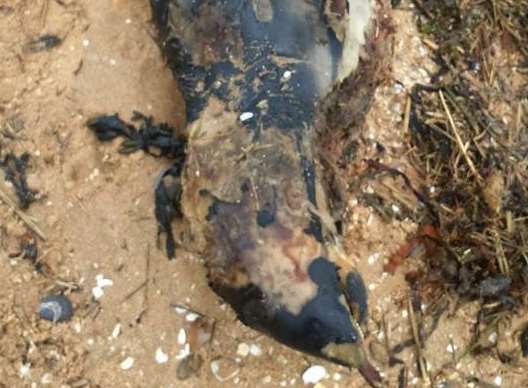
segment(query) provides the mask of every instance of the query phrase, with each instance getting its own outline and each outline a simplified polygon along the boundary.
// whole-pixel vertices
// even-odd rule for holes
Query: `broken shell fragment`
[[[71,319],[73,315],[73,306],[70,300],[66,296],[62,295],[50,295],[41,299],[39,304],[38,311],[40,318],[50,321],[54,323],[67,321]]]

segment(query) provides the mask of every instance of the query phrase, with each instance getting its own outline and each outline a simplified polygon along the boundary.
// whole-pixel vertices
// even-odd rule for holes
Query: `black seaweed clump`
[[[156,183],[154,191],[155,205],[155,216],[158,223],[158,234],[166,234],[166,240],[165,248],[167,255],[171,259],[175,257],[176,242],[174,238],[171,224],[174,219],[181,217],[180,203],[181,191],[180,177],[185,157],[186,140],[175,135],[175,129],[165,123],[155,124],[152,118],[135,111],[131,122],[140,122],[139,127],[124,121],[116,114],[99,116],[89,120],[86,124],[95,134],[99,140],[104,142],[111,141],[119,137],[124,138],[119,149],[119,153],[128,154],[141,150],[155,157],[164,157],[173,160],[172,166],[161,173]]]
[[[32,202],[36,201],[38,192],[29,188],[27,181],[27,171],[29,164],[30,157],[29,153],[23,153],[20,157],[12,153],[10,153],[5,156],[3,160],[0,160],[0,169],[4,171],[5,179],[13,185],[19,203],[20,209],[27,210]]]
[[[131,122],[140,122],[139,127],[124,121],[116,114],[99,116],[89,120],[87,125],[96,135],[100,141],[110,141],[120,137],[126,138],[120,146],[119,153],[128,154],[141,150],[151,155],[159,157],[177,158],[181,157],[184,153],[186,141],[174,135],[174,129],[165,123],[155,124],[152,117],[146,116],[138,112],[134,112]]]

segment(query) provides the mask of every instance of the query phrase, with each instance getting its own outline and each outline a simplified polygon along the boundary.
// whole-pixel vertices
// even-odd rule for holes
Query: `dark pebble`
[[[63,295],[50,295],[42,298],[39,304],[38,311],[40,318],[43,319],[54,322],[54,323],[67,321],[71,319],[73,315],[73,306],[71,302],[68,298]]]
[[[203,358],[199,355],[194,353],[189,355],[181,361],[177,368],[177,378],[180,380],[186,380],[195,375],[197,375],[203,363]]]

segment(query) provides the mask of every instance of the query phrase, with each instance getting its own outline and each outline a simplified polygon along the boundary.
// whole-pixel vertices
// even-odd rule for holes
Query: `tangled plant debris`
[[[524,0],[467,1],[459,2],[449,1],[413,0],[421,13],[419,25],[424,41],[434,52],[439,71],[432,79],[430,85],[416,85],[410,93],[408,118],[411,141],[411,160],[422,176],[426,216],[421,223],[431,231],[418,237],[433,243],[435,249],[426,249],[424,255],[429,284],[438,284],[438,289],[455,291],[463,300],[482,300],[479,324],[496,325],[526,302],[525,292],[528,282],[528,182],[528,53],[528,2]],[[399,265],[401,257],[391,262],[392,270]],[[476,330],[475,343],[484,331]],[[396,254],[410,256],[412,249]]]

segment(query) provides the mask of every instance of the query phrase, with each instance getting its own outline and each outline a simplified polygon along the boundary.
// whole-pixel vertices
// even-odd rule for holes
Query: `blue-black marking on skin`
[[[305,183],[306,189],[307,194],[310,201],[316,208],[317,206],[316,191],[315,181],[316,183],[316,174],[314,162],[309,160],[303,155],[300,150],[301,156],[301,164],[303,171],[303,175]]]
[[[345,291],[347,295],[350,304],[356,306],[359,314],[358,321],[360,323],[365,323],[367,319],[368,313],[368,295],[366,287],[362,277],[358,272],[352,271],[347,274]]]
[[[295,70],[291,78],[288,82],[289,87],[285,88],[281,78],[285,68],[276,64],[267,57],[264,61],[260,61],[249,68],[245,75],[242,97],[239,106],[239,112],[252,112],[256,118],[245,123],[249,128],[255,129],[260,126],[264,128],[275,127],[285,130],[292,129],[303,129],[305,123],[312,123],[315,113],[315,103],[316,99],[313,94],[316,89],[313,80],[313,75],[305,64],[298,64],[286,68]],[[266,109],[262,110],[259,104],[266,100]]]
[[[273,19],[268,22],[258,21],[252,1],[234,0],[211,1],[201,0],[181,0],[176,3],[191,20],[186,23],[198,23],[202,11],[210,7],[215,7],[225,18],[226,22],[235,28],[235,33],[239,33],[243,43],[244,79],[235,79],[242,71],[229,61],[227,55],[225,59],[206,67],[193,63],[189,50],[178,38],[172,37],[166,44],[166,51],[172,69],[180,84],[185,99],[188,123],[196,120],[205,107],[209,97],[213,95],[237,108],[239,112],[253,112],[254,118],[243,123],[247,127],[254,131],[271,127],[275,127],[285,130],[303,130],[306,124],[311,124],[315,116],[316,104],[320,96],[314,77],[314,71],[304,61],[314,40],[321,39],[327,40],[332,58],[340,58],[342,48],[333,31],[329,27],[326,31],[317,29],[323,23],[319,21],[306,22],[303,16],[289,9],[292,6],[281,0],[271,0],[273,11]],[[155,19],[160,26],[167,26],[168,0],[151,0]],[[273,56],[281,56],[294,59],[296,63],[279,65],[273,60]],[[324,18],[323,2],[318,0],[314,6],[321,11],[314,14],[313,18]],[[291,78],[286,82],[281,79],[286,70],[291,71]],[[334,78],[337,73],[337,60],[332,67]],[[264,110],[261,104],[265,101],[267,106]],[[285,35],[292,39],[284,39]]]
[[[322,229],[322,226],[320,218],[316,215],[310,212],[311,216],[310,222],[308,227],[304,229],[304,232],[309,235],[312,235],[319,243],[323,243],[324,241]]]
[[[247,66],[243,96],[240,105],[240,111],[249,111],[255,114],[257,119],[246,124],[253,129],[260,124],[265,128],[273,126],[283,129],[301,129],[304,123],[309,123],[313,121],[318,94],[313,72],[305,63],[300,63],[280,66],[272,60],[271,56],[276,55],[303,60],[308,47],[313,41],[314,32],[310,30],[310,24],[287,10],[288,6],[284,1],[273,1],[273,19],[269,22],[260,22],[256,17],[252,4],[248,1],[241,12],[241,34],[244,45],[244,60]],[[282,74],[287,70],[291,71],[292,76],[285,85],[282,79]],[[259,105],[262,101],[267,101],[267,108],[264,112],[260,112]],[[293,39],[284,39],[284,36],[291,36]]]
[[[296,344],[292,342],[293,346],[305,346],[317,351],[332,343],[355,343],[359,341],[360,337],[351,322],[351,315],[340,299],[342,292],[335,264],[322,256],[313,261],[308,269],[308,273],[310,277],[318,287],[317,295],[304,306],[299,314],[295,315],[282,308],[277,311],[274,318],[279,331],[278,336],[284,338],[284,341],[301,342]]]
[[[191,122],[197,119],[205,106],[208,95],[202,92],[197,92],[197,85],[205,79],[207,72],[202,66],[193,65],[191,56],[178,39],[172,38],[167,42],[166,49],[167,57],[171,59],[169,64],[179,83],[183,93],[184,99],[186,103],[186,108],[187,120]]]
[[[206,75],[204,80],[205,84],[205,91],[207,91],[224,101],[228,101],[231,90],[229,83],[231,78],[242,72],[230,61],[223,61],[221,62],[217,62],[207,69]],[[220,87],[216,87],[215,83],[220,82]]]
[[[256,220],[258,225],[263,228],[267,227],[275,222],[275,216],[273,212],[269,209],[263,209],[259,211],[258,210]]]
[[[356,343],[360,341],[360,336],[352,323],[350,313],[340,300],[342,293],[335,264],[323,257],[318,257],[311,264],[308,270],[309,276],[318,287],[317,295],[306,303],[298,314],[291,313],[283,306],[271,306],[269,301],[259,288],[254,284],[243,288],[234,288],[211,283],[214,290],[235,309],[241,321],[247,325],[267,333],[283,343],[309,353],[321,356],[321,350],[328,344]]]
[[[291,12],[291,5],[287,2],[283,0],[271,0],[273,11],[273,16],[270,22],[260,22],[256,17],[251,0],[246,2],[241,12],[241,28],[243,40],[246,45],[250,44],[254,42],[260,45],[264,45],[268,42],[272,42],[275,53],[281,56],[303,59],[313,44],[315,32],[312,26],[319,26],[322,22],[316,22],[308,23],[300,13]],[[322,1],[319,6],[322,16]]]
[[[159,33],[163,36],[165,35],[168,25],[167,20],[168,22],[168,6],[169,0],[150,0],[154,22],[162,29]]]

